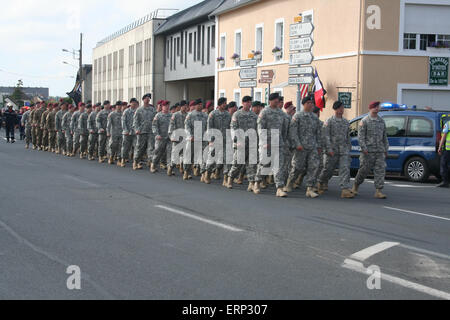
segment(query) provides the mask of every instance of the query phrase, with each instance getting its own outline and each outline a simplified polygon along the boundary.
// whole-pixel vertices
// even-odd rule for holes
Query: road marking
[[[238,232],[243,232],[244,230],[225,224],[211,220],[204,218],[172,208],[160,205],[156,205],[155,207],[174,213],[183,216],[199,221],[212,225],[222,228],[229,231]]]
[[[350,256],[351,259],[354,259],[360,261],[364,261],[373,256],[383,251],[387,250],[391,248],[399,245],[401,243],[393,242],[383,242],[381,243],[380,243],[360,251]]]
[[[100,185],[84,180],[71,175],[64,175],[64,177],[65,177],[72,180],[76,181],[80,183],[88,185],[92,187],[99,188],[100,186]]]
[[[447,300],[450,300],[450,293],[445,292],[429,287],[416,283],[393,276],[385,273],[381,273],[381,279],[416,291],[421,292],[434,297]],[[342,267],[354,271],[367,275],[368,274],[366,268],[359,262],[348,259],[346,259]]]
[[[445,254],[435,252],[424,249],[418,248],[413,246],[403,245],[405,244],[400,244],[400,247],[410,250],[422,253],[436,257],[447,260],[450,260],[450,256]]]
[[[407,210],[390,207],[384,206],[383,208],[399,212],[404,213],[406,213],[418,215],[432,218],[439,219],[447,221],[450,221],[450,218],[448,218],[432,215],[418,212]]]

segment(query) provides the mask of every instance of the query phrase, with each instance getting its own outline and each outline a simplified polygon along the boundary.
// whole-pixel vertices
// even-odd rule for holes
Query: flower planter
[[[218,61],[220,67],[224,67],[225,65],[225,60],[222,60]]]
[[[427,52],[434,53],[448,53],[450,52],[450,48],[445,48],[431,47],[427,47],[426,50]]]
[[[273,55],[278,58],[280,58],[282,55],[282,51],[275,51],[277,52],[273,52]]]

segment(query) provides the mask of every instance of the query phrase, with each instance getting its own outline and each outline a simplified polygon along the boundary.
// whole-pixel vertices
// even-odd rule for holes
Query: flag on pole
[[[314,87],[315,102],[316,106],[321,109],[322,112],[325,107],[325,96],[327,92],[326,91],[323,87],[323,85],[320,79],[316,68],[315,73],[315,85],[314,83],[315,89]]]
[[[309,90],[309,85],[305,84],[301,84],[303,85],[300,85],[301,99],[305,98],[308,94]]]

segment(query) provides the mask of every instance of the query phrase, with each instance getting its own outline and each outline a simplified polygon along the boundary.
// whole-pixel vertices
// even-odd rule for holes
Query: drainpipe
[[[358,116],[362,114],[361,100],[361,65],[362,35],[363,37],[362,30],[363,27],[362,22],[362,18],[364,14],[363,9],[363,4],[364,0],[360,0],[360,5],[359,12],[360,10],[359,19],[358,44],[357,65],[357,91],[356,108],[357,112],[356,116]]]

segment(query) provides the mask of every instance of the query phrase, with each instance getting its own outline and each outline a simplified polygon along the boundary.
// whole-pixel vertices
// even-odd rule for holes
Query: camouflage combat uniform
[[[57,136],[56,127],[56,113],[58,112],[56,108],[54,109],[48,113],[46,121],[46,127],[48,131],[48,145],[50,150],[55,150],[56,146],[56,134]]]
[[[69,111],[64,114],[64,115],[62,119],[61,125],[63,132],[64,130],[66,145],[66,151],[69,155],[73,153],[73,137],[71,129],[71,121],[73,113]]]
[[[90,113],[86,112],[85,112],[80,115],[78,122],[78,128],[80,136],[80,154],[84,154],[83,155],[87,153],[89,132],[88,127],[88,120]]]
[[[47,117],[50,112],[47,108],[41,115],[40,123],[40,127],[42,132],[41,145],[44,148],[48,148],[49,139],[49,132],[46,124],[47,118]]]
[[[187,154],[184,155],[184,170],[189,173],[191,169],[192,165],[200,167],[204,164],[203,156],[203,152],[207,146],[208,142],[203,141],[203,137],[207,129],[207,125],[208,115],[202,112],[200,112],[195,110],[187,115],[185,122],[185,128],[187,136],[187,146],[186,150]],[[195,150],[195,140],[193,143],[190,138],[195,138],[194,133],[195,123],[199,121],[201,130],[198,134],[202,135],[196,138],[202,139],[202,143],[200,144],[201,150]]]
[[[108,147],[110,154],[109,153],[110,158],[115,159],[116,157],[120,157],[120,152],[122,141],[122,115],[121,111],[115,111],[109,113],[107,120],[107,135],[109,138],[109,142]]]
[[[108,116],[110,112],[109,110],[104,109],[99,112],[96,117],[96,126],[98,130],[98,156],[102,158],[107,156],[107,132],[106,134]]]
[[[63,116],[69,111],[60,110],[56,113],[55,118],[55,128],[57,132],[57,147],[60,153],[61,153],[66,150],[65,134],[62,131],[62,122]]]
[[[173,140],[173,134],[174,134],[176,130],[181,130],[179,129],[185,130],[185,121],[188,113],[179,111],[172,115],[169,127],[169,135],[171,138],[171,140]],[[182,163],[183,161],[183,153],[181,152],[178,154],[174,154],[174,152],[171,156],[171,166],[174,167],[174,166]],[[182,137],[180,137],[178,141],[172,141],[172,148],[170,150],[175,151],[178,145],[183,143],[184,142]]]
[[[136,133],[139,132],[137,135],[136,147],[134,157],[134,161],[138,162],[143,160],[145,154],[147,153],[148,161],[152,160],[152,156],[154,151],[154,136],[152,130],[152,125],[154,118],[156,115],[156,109],[152,105],[148,106],[142,106],[137,109],[134,115],[133,120],[133,127]]]
[[[30,113],[31,115],[31,110],[27,110],[22,116],[21,123],[25,128],[25,142],[28,147],[31,142],[31,120]]]
[[[217,159],[217,163],[213,162],[213,158],[219,151],[215,149],[214,145],[209,147],[207,165],[205,169],[211,174],[215,169],[222,170],[224,175],[228,175],[231,166],[226,163],[227,147],[226,143],[231,140],[226,138],[229,133],[230,126],[231,120],[231,114],[227,111],[221,111],[217,109],[209,113],[207,128],[207,132],[211,133],[213,129],[220,131],[222,135],[222,139],[223,153],[221,158]],[[210,135],[209,141],[214,144],[216,138]]]
[[[94,158],[95,154],[97,153],[98,147],[98,131],[96,123],[96,118],[98,113],[96,111],[92,111],[89,115],[87,122],[87,128],[89,133],[88,144],[88,155],[90,158]]]
[[[358,138],[362,153],[361,152],[360,168],[354,183],[358,186],[362,184],[369,173],[373,168],[374,176],[375,188],[381,190],[384,186],[386,163],[386,154],[389,149],[389,143],[387,135],[385,122],[381,117],[371,118],[369,115],[361,120],[359,130]],[[367,155],[363,152],[368,152]]]
[[[132,108],[128,108],[123,112],[122,119],[122,125],[123,133],[122,131],[123,138],[122,143],[121,156],[122,160],[129,160],[131,155],[132,150],[136,147],[136,136],[135,131],[133,127],[133,121],[134,115],[136,111]]]
[[[172,115],[171,113],[167,113],[159,112],[155,117],[153,121],[152,128],[153,134],[155,137],[155,149],[152,162],[155,166],[159,165],[160,161],[165,158],[170,164],[171,148],[169,133],[169,127]],[[158,136],[162,138],[158,140]]]

